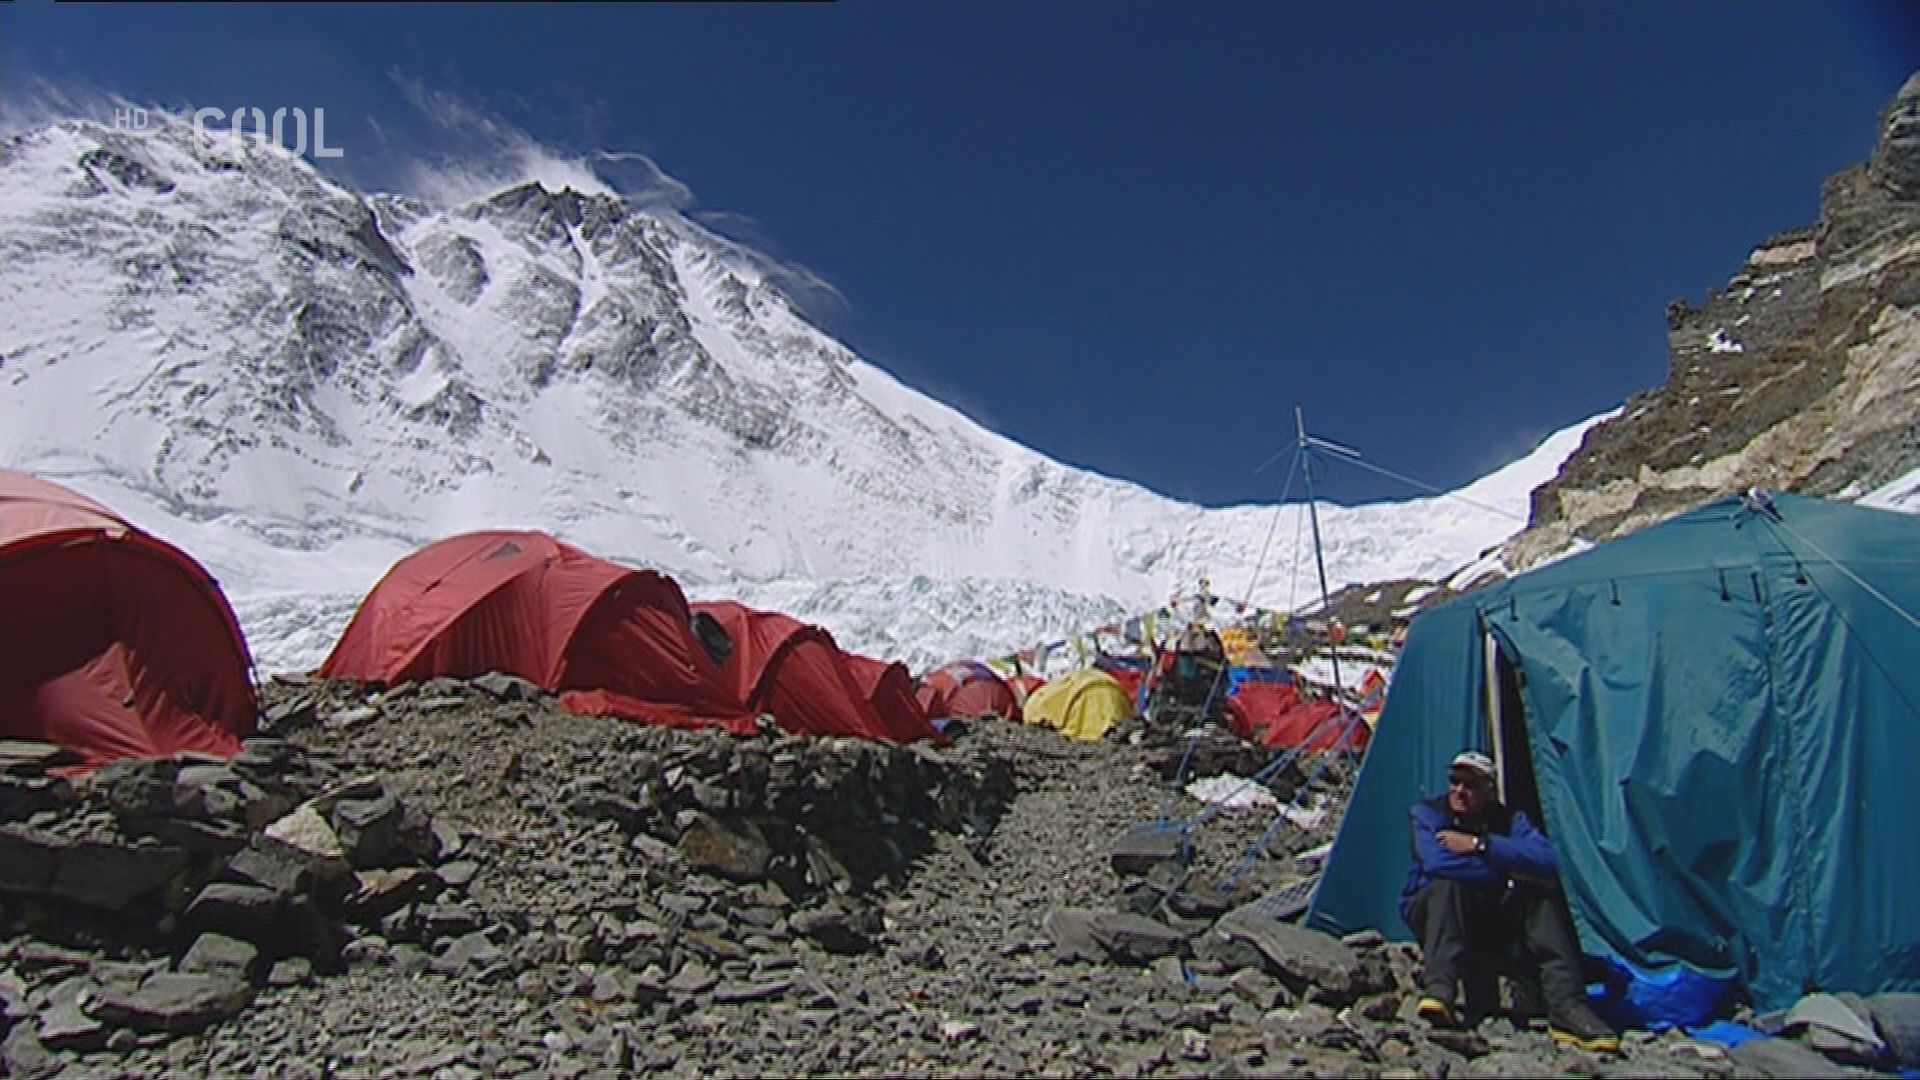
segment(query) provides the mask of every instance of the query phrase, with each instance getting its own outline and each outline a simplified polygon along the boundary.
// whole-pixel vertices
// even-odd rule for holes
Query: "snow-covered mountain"
[[[1201,508],[1048,459],[891,378],[810,324],[764,270],[766,261],[670,211],[644,210],[614,196],[524,185],[454,208],[345,190],[284,149],[255,138],[204,134],[175,118],[138,134],[75,121],[37,128],[0,145],[0,460],[91,494],[196,555],[228,589],[264,669],[305,668],[321,659],[362,595],[395,559],[428,540],[477,527],[540,527],[604,556],[669,571],[696,597],[734,596],[822,623],[847,645],[921,664],[1017,648],[1153,606],[1207,575],[1216,591],[1277,608],[1308,603],[1315,579],[1295,566],[1300,507]],[[1446,575],[1523,526],[1530,494],[1575,448],[1589,420],[1451,498],[1321,510],[1331,584]]]

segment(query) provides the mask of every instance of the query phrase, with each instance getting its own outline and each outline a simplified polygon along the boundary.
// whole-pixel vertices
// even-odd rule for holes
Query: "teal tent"
[[[1338,933],[1370,926],[1405,939],[1396,904],[1409,865],[1408,807],[1441,791],[1449,757],[1467,745],[1494,753],[1510,803],[1535,806],[1560,855],[1563,881],[1584,951],[1652,969],[1678,962],[1703,973],[1738,978],[1762,1009],[1787,1005],[1808,989],[1920,991],[1920,621],[1920,518],[1805,497],[1760,494],[1722,500],[1426,612],[1414,622],[1351,803],[1308,917],[1311,926]]]

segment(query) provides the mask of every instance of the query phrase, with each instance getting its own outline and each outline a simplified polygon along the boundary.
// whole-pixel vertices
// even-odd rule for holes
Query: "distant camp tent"
[[[906,742],[924,738],[938,738],[915,694],[915,688],[911,675],[903,664],[843,652],[842,656],[857,685],[872,706],[885,727],[897,741]]]
[[[1046,682],[1046,678],[1035,673],[1021,671],[1002,676],[1014,694],[1017,702],[1023,705],[1028,696]]]
[[[938,683],[931,681],[930,675],[918,681],[915,691],[915,699],[923,712],[936,727],[943,726],[939,723],[952,716],[947,706],[952,685],[944,682]]]
[[[1300,748],[1314,752],[1365,748],[1372,732],[1367,725],[1352,714],[1343,714],[1339,705],[1330,701],[1302,701],[1294,684],[1263,680],[1243,681],[1228,698],[1226,708],[1228,724],[1240,736],[1271,748]]]
[[[975,662],[957,662],[936,670],[924,678],[918,698],[927,708],[930,719],[953,717],[970,720],[989,714],[1016,721],[1022,716],[1020,706],[1010,686],[986,665]]]
[[[160,758],[187,750],[231,757],[254,728],[256,703],[249,676],[250,656],[230,606],[208,573],[183,551],[140,530],[100,504],[54,484],[17,472],[0,470],[0,597],[5,597],[0,640],[0,737],[48,741],[72,749],[88,767],[123,758]]]
[[[1539,811],[1560,855],[1562,879],[1585,951],[1650,969],[1678,960],[1700,974],[1738,978],[1762,1010],[1789,1005],[1809,988],[1861,992],[1920,990],[1920,781],[1920,518],[1786,494],[1722,500],[1421,614],[1412,626],[1378,729],[1309,916],[1314,927],[1339,932],[1370,926],[1404,938],[1395,905],[1406,870],[1407,807],[1437,793],[1452,754],[1469,745],[1495,754],[1508,801]]]
[[[745,735],[757,731],[753,716],[726,688],[706,652],[692,634],[686,598],[671,577],[602,560],[540,532],[492,531],[460,535],[431,544],[397,562],[366,598],[319,673],[326,677],[392,683],[444,676],[469,677],[495,670],[517,675],[561,696],[568,710],[684,727],[723,726]]]
[[[1023,706],[1026,722],[1047,725],[1072,738],[1089,741],[1101,739],[1112,727],[1131,718],[1134,713],[1133,700],[1123,685],[1106,672],[1096,669],[1084,669],[1051,680],[1033,693]]]
[[[782,730],[795,734],[842,735],[897,742],[934,735],[930,727],[908,725],[897,731],[882,719],[846,663],[845,657],[826,630],[775,612],[758,611],[732,601],[695,603],[693,611],[712,616],[726,632],[733,650],[720,669],[726,685],[756,713],[772,714]]]

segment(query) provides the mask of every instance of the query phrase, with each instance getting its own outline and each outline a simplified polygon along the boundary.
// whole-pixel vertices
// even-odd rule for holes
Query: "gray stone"
[[[1920,1067],[1920,993],[1902,992],[1883,992],[1866,997],[1864,1004],[1895,1061],[1906,1068]]]
[[[40,769],[38,765],[30,766],[0,759],[0,821],[15,821],[27,819],[38,813],[70,807],[78,797],[72,784],[63,777],[38,774],[20,775],[15,769]]]
[[[427,824],[433,842],[430,857],[435,862],[451,860],[465,849],[465,841],[459,831],[451,825],[438,818],[431,818]]]
[[[469,859],[462,859],[445,863],[437,868],[437,872],[440,878],[449,888],[464,889],[473,880],[479,869],[479,863]]]
[[[716,1003],[737,1004],[770,1000],[786,995],[793,985],[792,980],[784,978],[774,978],[747,982],[727,982],[717,985],[713,990],[713,997]]]
[[[1079,909],[1052,909],[1044,916],[1043,927],[1053,944],[1056,957],[1064,961],[1099,961],[1105,959],[1106,953],[1093,932],[1093,922],[1096,912]]]
[[[305,957],[296,956],[280,959],[273,964],[266,978],[267,985],[280,988],[305,985],[313,982],[313,970],[311,962]]]
[[[105,1046],[110,1033],[106,1026],[84,1012],[78,1004],[62,1002],[50,1006],[38,1018],[38,1035],[40,1043],[51,1050],[95,1050]]]
[[[0,1065],[6,1076],[35,1079],[53,1076],[62,1072],[62,1061],[49,1052],[39,1039],[34,1024],[14,1024],[0,1044]]]
[[[88,953],[45,942],[30,939],[20,945],[14,953],[14,962],[23,972],[53,974],[69,971],[87,971],[95,959]]]
[[[688,995],[704,993],[718,984],[718,977],[704,964],[697,961],[690,961],[665,982],[664,989],[675,993]]]
[[[1191,1029],[1180,1029],[1174,1033],[1172,1047],[1180,1058],[1196,1062],[1205,1062],[1211,1058],[1211,1041],[1205,1033]]]
[[[977,1039],[981,1036],[981,1029],[979,1024],[967,1021],[947,1020],[940,1025],[940,1035],[945,1042],[955,1043]]]
[[[1110,959],[1124,964],[1144,965],[1164,956],[1177,955],[1185,951],[1185,937],[1163,923],[1137,915],[1115,912],[1104,912],[1093,915],[1091,922],[1091,933]]]
[[[105,988],[90,1008],[93,1015],[108,1023],[141,1031],[155,1031],[182,1034],[197,1032],[240,1013],[251,1002],[253,991],[249,982],[231,973],[162,973],[145,980],[135,989]]]
[[[482,933],[475,931],[456,938],[429,964],[429,970],[439,974],[453,976],[468,976],[481,975],[500,964],[506,955]]]
[[[58,851],[65,846],[61,837],[23,824],[0,825],[0,890],[31,895],[47,895],[50,891]]]
[[[175,781],[181,767],[179,760],[129,758],[110,762],[93,771],[87,778],[87,787],[102,796],[117,818],[153,819],[171,816],[177,812],[174,794]]]
[[[278,945],[281,916],[287,902],[282,895],[262,886],[222,882],[216,882],[205,887],[188,906],[182,917],[183,925],[194,933],[214,932],[262,945]]]
[[[1296,993],[1313,995],[1335,1003],[1350,1001],[1356,992],[1361,976],[1360,960],[1353,950],[1328,935],[1269,919],[1244,907],[1223,917],[1217,925],[1217,930],[1225,935],[1252,943],[1266,958],[1268,971],[1280,978]]]
[[[1855,1074],[1800,1043],[1784,1038],[1755,1039],[1729,1049],[1729,1059],[1744,1073],[1767,1078],[1822,1078],[1851,1076]]]
[[[198,855],[231,856],[246,847],[249,834],[244,825],[238,822],[193,820],[185,818],[129,819],[122,822],[122,827],[129,835],[154,838],[164,844]]]
[[[400,848],[399,835],[403,812],[399,803],[388,793],[380,791],[370,797],[349,799],[344,798],[335,803],[329,816],[329,822],[349,864],[357,870],[390,866]]]
[[[379,714],[379,710],[371,706],[361,706],[330,713],[323,722],[330,728],[348,728],[375,719]]]
[[[415,866],[396,869],[372,869],[355,871],[355,887],[344,899],[344,911],[350,919],[369,924],[376,923],[406,904],[432,897],[441,887],[441,878],[433,871]]]
[[[264,726],[276,730],[286,730],[305,726],[315,720],[316,704],[312,697],[302,694],[275,704],[264,710]]]
[[[308,862],[302,855],[282,845],[275,844],[264,847],[249,847],[233,855],[226,864],[225,875],[235,882],[260,886],[282,896],[290,896],[306,889],[309,883]]]
[[[338,836],[323,814],[312,803],[304,804],[264,829],[259,845],[270,854],[290,858],[302,866],[308,880],[316,884],[343,881],[351,875],[353,869]]]
[[[1241,969],[1226,981],[1230,991],[1263,1013],[1276,1008],[1285,1002],[1288,994],[1278,982],[1258,970]]]
[[[739,882],[758,881],[765,876],[772,853],[766,839],[757,826],[745,819],[726,825],[709,815],[695,812],[679,837],[678,848],[690,866]]]
[[[829,952],[844,954],[855,954],[870,951],[877,947],[884,928],[881,914],[871,906],[857,906],[836,898],[821,908],[794,913],[788,920],[793,932],[814,941]]]
[[[1114,872],[1123,878],[1146,875],[1157,868],[1170,866],[1183,867],[1192,860],[1192,849],[1185,832],[1173,824],[1156,822],[1132,827],[1114,842],[1110,855],[1110,863]]]
[[[204,933],[197,937],[180,962],[179,970],[183,972],[209,974],[232,973],[250,982],[255,976],[261,964],[260,952],[253,944],[217,933]]]
[[[543,692],[535,684],[517,676],[496,672],[490,672],[470,680],[473,686],[500,701],[535,701]]]
[[[178,848],[145,843],[127,844],[83,840],[59,850],[48,891],[50,895],[110,911],[123,911],[135,900],[161,890],[186,870],[187,853]]]
[[[0,739],[0,767],[9,767],[20,764],[29,764],[42,769],[49,769],[65,765],[77,764],[84,759],[77,752],[57,744],[34,740],[16,739]]]

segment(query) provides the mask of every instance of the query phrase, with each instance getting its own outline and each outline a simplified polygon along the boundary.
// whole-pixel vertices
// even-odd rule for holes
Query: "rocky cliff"
[[[1828,178],[1817,223],[1772,237],[1756,247],[1724,288],[1711,291],[1701,306],[1678,300],[1668,307],[1670,370],[1666,383],[1632,398],[1619,416],[1592,429],[1556,478],[1534,490],[1529,528],[1512,541],[1508,563],[1523,568],[1564,549],[1577,537],[1600,542],[1723,495],[1756,486],[1819,495],[1858,495],[1920,466],[1920,73],[1915,73],[1881,114],[1878,141],[1870,159]]]

